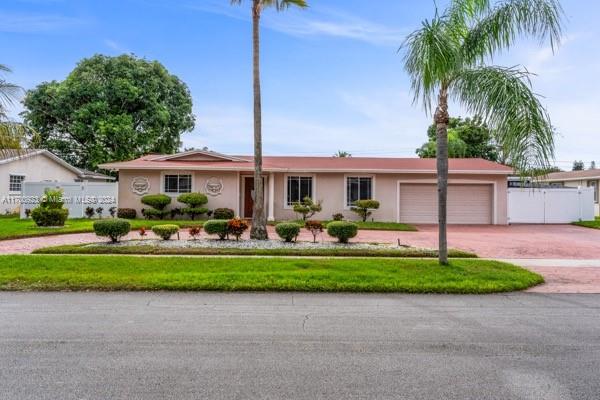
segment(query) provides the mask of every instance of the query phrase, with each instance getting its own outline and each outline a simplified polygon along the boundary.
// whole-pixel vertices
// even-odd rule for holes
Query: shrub
[[[276,225],[275,229],[278,236],[286,242],[290,242],[295,241],[300,232],[301,225],[294,223],[281,223]]]
[[[118,242],[120,238],[126,235],[130,232],[131,226],[129,221],[121,219],[110,219],[106,220],[99,220],[94,222],[93,228],[97,236],[109,237],[113,243]]]
[[[84,212],[86,216],[86,217],[91,219],[94,216],[95,212],[94,208],[92,207],[86,207]]]
[[[158,194],[154,195],[146,195],[141,198],[141,202],[146,205],[150,206],[157,210],[164,210],[165,207],[171,203],[171,197],[163,194]]]
[[[158,236],[162,238],[164,240],[169,240],[174,234],[178,233],[179,229],[179,226],[170,224],[165,224],[163,225],[156,225],[152,227],[152,231]]]
[[[113,206],[109,208],[109,213],[112,218],[114,218],[116,214],[117,210],[117,208]]]
[[[144,211],[144,216],[148,219],[161,219],[159,220],[165,219],[163,218],[171,212],[164,210],[151,209],[147,209],[145,210]]]
[[[235,218],[228,221],[228,233],[232,235],[237,239],[235,240],[239,240],[240,236],[249,228],[248,223],[244,220],[240,218]]]
[[[189,228],[188,232],[191,237],[195,240],[197,236],[201,233],[201,228],[198,226],[193,226]]]
[[[358,227],[355,223],[340,221],[330,222],[327,226],[327,233],[331,236],[337,238],[340,243],[348,243],[348,240],[356,236],[358,231]]]
[[[37,226],[45,227],[56,226],[64,226],[66,220],[68,216],[68,210],[64,208],[59,209],[38,207],[32,210],[31,215]]]
[[[53,209],[62,209],[64,204],[63,197],[62,198],[63,193],[62,189],[52,189],[46,188],[45,193],[41,200],[39,207]]]
[[[171,219],[176,219],[177,216],[182,214],[182,210],[179,208],[174,208],[169,211]]]
[[[204,207],[199,207],[195,208],[189,207],[190,208],[185,208],[181,210],[183,214],[185,214],[189,215],[192,220],[194,220],[196,216],[199,216],[208,212],[208,209]]]
[[[29,209],[25,209],[24,212],[26,217],[29,218],[31,215],[31,211],[33,210]]]
[[[218,208],[214,210],[213,215],[214,219],[220,220],[224,220],[233,219],[235,215],[235,213],[233,209],[227,208]]]
[[[206,195],[201,193],[186,193],[178,196],[177,199],[178,202],[188,205],[188,208],[197,208],[208,203],[208,199]]]
[[[301,214],[304,221],[309,218],[315,215],[316,213],[321,211],[322,209],[321,201],[315,203],[310,197],[306,197],[300,202],[294,203],[293,208],[294,212]]]
[[[127,208],[118,208],[117,211],[117,218],[130,219],[135,219],[137,215],[137,213],[135,209]]]
[[[219,239],[222,240],[226,239],[228,235],[228,220],[219,219],[210,220],[205,222],[203,227],[205,232],[210,235],[218,235]]]
[[[141,227],[138,232],[140,237],[143,239],[146,235],[147,237],[147,231],[145,227]]]
[[[379,209],[380,205],[379,201],[368,199],[370,200],[359,200],[354,202],[353,207],[351,207],[351,211],[356,212],[361,218],[364,223],[368,217],[372,214],[372,210]]]
[[[97,209],[95,210],[98,215],[98,216],[101,220],[103,211],[104,210],[103,207],[97,207],[99,208],[95,208]]]
[[[332,215],[333,222],[334,221],[343,221],[344,219],[344,215],[341,213],[336,213]]]
[[[307,220],[305,224],[305,228],[309,231],[310,231],[313,236],[313,243],[316,243],[316,239],[318,234],[323,232],[324,228],[324,226],[322,222],[314,220]]]

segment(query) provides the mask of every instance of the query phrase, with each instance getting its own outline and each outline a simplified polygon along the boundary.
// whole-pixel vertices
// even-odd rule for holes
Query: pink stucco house
[[[381,202],[381,208],[373,213],[374,220],[413,223],[437,223],[436,159],[398,158],[264,156],[263,161],[265,188],[265,205],[269,220],[282,220],[296,218],[292,209],[293,203],[307,196],[322,201],[323,211],[314,218],[330,219],[332,214],[341,212],[350,220],[357,216],[349,210],[352,202],[359,199],[375,199]],[[141,210],[140,198],[146,194],[162,193],[175,197],[184,192],[204,192],[209,198],[208,208],[228,207],[244,218],[251,218],[253,201],[253,158],[249,156],[231,156],[210,151],[195,150],[171,155],[148,155],[131,161],[102,164],[101,168],[119,172],[119,206]],[[513,172],[509,167],[481,159],[450,159],[449,164],[449,224],[507,224],[507,176]]]

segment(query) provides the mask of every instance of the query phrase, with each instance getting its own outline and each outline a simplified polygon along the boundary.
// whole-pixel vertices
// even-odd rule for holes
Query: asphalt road
[[[561,295],[519,294],[484,296],[420,296],[408,295],[157,293],[0,293],[0,399],[281,399],[533,399],[600,399],[600,295]]]

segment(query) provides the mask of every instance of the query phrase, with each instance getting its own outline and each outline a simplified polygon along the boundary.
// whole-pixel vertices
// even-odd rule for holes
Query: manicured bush
[[[188,232],[194,241],[201,232],[201,227],[197,226],[193,226],[189,228]]]
[[[218,235],[219,239],[222,240],[226,239],[228,235],[228,220],[219,219],[210,220],[205,222],[203,226],[205,232],[210,235]]]
[[[203,205],[207,204],[208,200],[207,195],[200,193],[186,193],[178,196],[177,199],[178,202],[188,205],[188,208],[198,208]]]
[[[144,216],[148,219],[158,219],[162,220],[166,216],[170,214],[170,211],[164,210],[151,209],[147,209],[145,210],[144,211]]]
[[[95,208],[97,209],[95,210],[98,215],[98,216],[101,220],[103,211],[104,210],[103,207],[97,207],[99,208]]]
[[[59,209],[38,207],[32,210],[31,215],[37,226],[43,227],[58,226],[64,226],[65,223],[68,216],[68,210],[64,208]]]
[[[293,211],[297,213],[301,214],[303,220],[305,221],[306,219],[311,217],[318,212],[322,211],[322,206],[320,201],[315,203],[310,197],[306,197],[300,202],[294,203],[293,207]]]
[[[313,243],[316,243],[316,239],[319,233],[322,233],[324,229],[324,226],[322,222],[314,220],[307,220],[305,224],[305,228],[309,231],[310,231],[313,236]]]
[[[332,221],[327,226],[327,233],[331,236],[337,238],[340,243],[348,243],[348,240],[356,236],[358,231],[358,226],[354,223],[342,221]]]
[[[28,218],[30,218],[32,210],[27,208],[27,209],[24,210],[25,216]]]
[[[157,210],[164,210],[166,206],[168,206],[171,202],[171,197],[163,194],[157,194],[155,195],[146,195],[141,198],[141,202],[146,205],[150,206]]]
[[[241,236],[249,227],[248,222],[240,218],[235,218],[228,221],[228,233],[232,235],[233,235],[238,241]]]
[[[182,215],[182,210],[179,208],[173,208],[170,210],[169,211],[171,219],[177,219],[175,218],[179,215]]]
[[[189,215],[192,220],[194,220],[196,216],[200,216],[208,212],[208,209],[204,207],[198,207],[194,208],[190,207],[188,208],[184,208],[180,211],[184,214],[185,214]]]
[[[336,213],[332,215],[333,222],[334,221],[343,221],[344,219],[344,215],[341,213]]]
[[[95,212],[94,208],[92,207],[86,207],[84,212],[86,216],[86,217],[91,219],[94,216]]]
[[[295,223],[280,223],[276,225],[275,229],[278,236],[286,242],[290,242],[295,241],[300,232],[301,226]]]
[[[117,210],[117,208],[113,206],[109,208],[109,213],[112,218],[114,218],[116,214]]]
[[[354,202],[353,207],[351,207],[351,211],[356,212],[361,218],[364,223],[371,214],[372,216],[372,210],[379,209],[380,205],[379,201],[368,199],[370,200],[359,200]]]
[[[156,225],[152,227],[152,231],[158,236],[162,238],[164,240],[169,240],[174,234],[178,233],[179,229],[179,226],[170,224],[165,224],[163,225]]]
[[[213,218],[217,220],[224,220],[233,219],[235,215],[235,213],[233,209],[227,208],[218,208],[214,210],[213,214]]]
[[[121,219],[109,219],[107,220],[99,220],[94,222],[93,227],[95,232],[97,236],[109,237],[113,243],[118,242],[120,238],[126,235],[130,232],[131,226],[129,221]]]
[[[119,208],[117,211],[117,218],[130,219],[135,219],[137,215],[137,213],[135,209],[127,208]]]
[[[31,216],[37,226],[64,226],[66,220],[68,216],[68,210],[63,207],[64,202],[62,196],[63,193],[61,189],[46,189],[45,193],[40,202],[40,206],[31,211]]]

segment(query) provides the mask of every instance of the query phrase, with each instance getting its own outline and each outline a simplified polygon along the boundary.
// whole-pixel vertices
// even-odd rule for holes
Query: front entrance
[[[243,198],[244,202],[243,213],[243,218],[252,218],[253,213],[254,197],[254,177],[244,177],[244,193]]]

